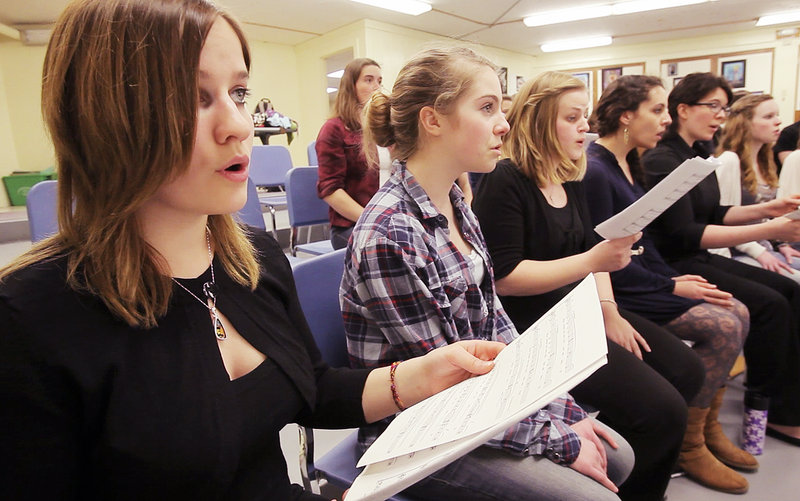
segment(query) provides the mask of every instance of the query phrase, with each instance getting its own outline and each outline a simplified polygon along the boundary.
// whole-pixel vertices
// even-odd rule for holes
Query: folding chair
[[[305,260],[292,268],[300,303],[312,333],[324,360],[332,367],[340,367],[349,365],[344,328],[339,302],[339,289],[344,267],[345,248]],[[313,428],[299,427],[301,452],[300,457],[301,477],[306,488],[318,494],[320,481],[324,479],[331,484],[343,489],[348,488],[360,472],[355,466],[361,455],[357,443],[357,432],[352,433],[319,460],[314,461],[314,451]],[[407,496],[396,495],[390,499],[398,501],[413,501]]]
[[[318,160],[315,147],[316,143],[316,140],[313,140],[307,147],[308,166],[318,166]]]
[[[292,255],[296,255],[298,251],[313,255],[319,255],[334,251],[329,239],[301,244],[297,244],[298,228],[329,223],[328,210],[328,205],[318,197],[316,187],[318,176],[317,167],[296,167],[289,170],[286,175],[285,183],[287,198],[287,208],[291,230],[290,243],[290,248]]]
[[[286,197],[284,191],[284,179],[288,171],[293,166],[289,150],[283,145],[257,145],[253,147],[250,162],[250,176],[257,188],[262,188],[258,195],[261,205],[269,210],[271,214],[273,235],[277,241],[276,210],[286,206]],[[279,192],[267,192],[268,188],[278,188]]]
[[[247,186],[247,200],[243,208],[237,212],[235,217],[242,223],[259,228],[266,231],[266,225],[263,216],[256,186],[252,179],[248,177]]]
[[[26,196],[26,207],[31,239],[33,243],[58,232],[57,207],[57,181],[53,180],[46,180],[35,184],[29,191]]]

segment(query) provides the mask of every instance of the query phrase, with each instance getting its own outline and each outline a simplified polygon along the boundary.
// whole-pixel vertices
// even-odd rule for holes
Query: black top
[[[269,357],[250,373],[231,382],[224,366],[206,307],[175,285],[169,310],[155,329],[135,329],[114,317],[97,298],[65,287],[65,258],[28,267],[7,278],[0,288],[0,450],[4,458],[0,476],[0,499],[316,499],[289,483],[277,432],[290,421],[317,427],[354,427],[364,424],[361,397],[368,370],[332,369],[323,363],[300,308],[290,267],[277,242],[260,230],[254,238],[262,268],[259,285],[254,293],[232,281],[215,261],[219,309],[254,347]],[[200,297],[203,282],[211,280],[209,270],[195,280],[181,280]]]
[[[662,255],[668,263],[691,258],[706,259],[709,253],[700,247],[701,238],[707,225],[722,225],[724,216],[731,207],[719,205],[720,193],[716,174],[712,172],[692,189],[665,211],[649,226],[650,234]],[[686,160],[698,156],[706,158],[711,154],[697,143],[691,148],[678,134],[671,134],[662,139],[654,149],[648,151],[643,155],[642,160],[647,188],[654,186]]]
[[[775,162],[779,169],[782,165],[778,158],[777,154],[784,151],[793,151],[798,148],[798,139],[800,136],[800,120],[784,128],[781,132],[778,139],[773,147],[773,151],[775,155]]]
[[[667,323],[702,301],[685,298],[674,294],[674,281],[670,278],[680,274],[666,264],[649,235],[649,231],[646,227],[638,244],[644,247],[645,252],[637,256],[632,256],[630,264],[623,269],[610,273],[616,300],[622,308],[631,311],[660,324]],[[588,167],[583,181],[586,191],[586,195],[592,221],[596,225],[622,211],[645,194],[644,189],[636,182],[630,184],[613,153],[594,141],[588,148],[587,155]]]
[[[502,278],[512,272],[522,260],[547,261],[585,252],[597,242],[591,223],[581,182],[563,183],[567,196],[567,204],[562,208],[555,208],[549,204],[535,182],[527,177],[507,158],[499,162],[494,171],[484,176],[473,201],[473,210],[478,217],[494,266],[496,280]],[[546,293],[530,296],[501,296],[501,302],[520,333],[524,331],[576,286],[576,282]]]

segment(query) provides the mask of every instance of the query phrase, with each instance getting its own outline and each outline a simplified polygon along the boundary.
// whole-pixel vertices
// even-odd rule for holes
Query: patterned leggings
[[[709,406],[716,392],[725,382],[731,368],[742,348],[749,329],[750,320],[747,306],[733,298],[733,308],[728,308],[708,303],[702,303],[691,308],[680,316],[667,323],[664,327],[681,339],[694,342],[693,349],[701,359],[706,370],[706,378],[701,390],[689,404],[692,407],[704,408]]]

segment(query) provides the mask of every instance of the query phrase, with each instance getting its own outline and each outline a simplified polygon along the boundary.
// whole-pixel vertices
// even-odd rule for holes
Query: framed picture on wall
[[[668,63],[667,66],[667,75],[670,76],[674,76],[678,74],[677,63],[678,62],[674,62],[672,63]]]
[[[722,75],[730,84],[732,88],[741,88],[745,86],[745,78],[746,60],[736,60],[734,61],[726,61],[721,63],[721,69]]]
[[[615,67],[613,68],[606,68],[602,69],[602,92],[614,81],[619,77],[622,76],[622,67]]]
[[[674,77],[673,80],[673,87],[677,85],[683,77]]]
[[[500,78],[501,90],[502,94],[508,94],[508,67],[501,67],[498,72],[499,80]]]
[[[525,77],[523,76],[517,75],[516,78],[516,91],[518,91],[521,89],[525,82]]]
[[[578,72],[576,73],[572,73],[572,77],[573,76],[580,80],[589,88],[590,80],[590,73],[588,72]]]

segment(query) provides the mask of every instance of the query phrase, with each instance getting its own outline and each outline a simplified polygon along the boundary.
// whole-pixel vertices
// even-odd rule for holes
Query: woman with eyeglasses
[[[651,224],[650,230],[659,250],[668,263],[681,274],[700,275],[743,302],[751,312],[751,329],[743,348],[747,363],[747,391],[752,395],[760,394],[770,397],[768,434],[800,446],[800,345],[798,341],[798,316],[800,312],[800,286],[792,280],[775,273],[708,252],[710,248],[727,247],[762,239],[797,241],[800,236],[800,222],[782,216],[800,206],[800,197],[785,197],[761,204],[734,207],[721,205],[717,174],[712,173],[675,203]],[[653,187],[684,161],[697,156],[709,157],[707,145],[726,118],[732,93],[726,79],[707,73],[695,73],[685,76],[668,96],[668,107],[672,122],[666,134],[656,147],[642,156],[646,185]]]

